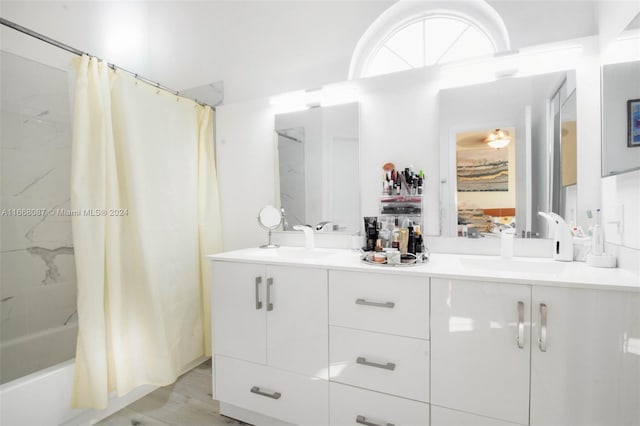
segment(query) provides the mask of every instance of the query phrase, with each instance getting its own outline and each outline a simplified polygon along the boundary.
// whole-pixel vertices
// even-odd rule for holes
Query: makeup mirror
[[[276,244],[273,244],[271,240],[273,230],[279,227],[282,222],[283,216],[281,210],[278,209],[270,205],[267,205],[260,210],[257,219],[260,226],[268,231],[268,240],[267,244],[261,245],[260,248],[275,248],[280,247]]]

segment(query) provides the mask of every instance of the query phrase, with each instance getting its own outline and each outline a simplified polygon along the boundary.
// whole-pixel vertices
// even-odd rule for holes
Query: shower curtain
[[[102,409],[107,407],[110,393],[120,396],[143,384],[165,385],[173,382],[189,363],[210,353],[209,269],[203,256],[223,250],[213,147],[213,110],[157,89],[125,73],[112,70],[104,62],[84,56],[75,61],[76,77],[72,153],[72,226],[77,269],[79,329],[72,406]]]

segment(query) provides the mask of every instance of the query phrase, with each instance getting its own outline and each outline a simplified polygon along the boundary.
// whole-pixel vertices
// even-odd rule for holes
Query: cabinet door
[[[213,353],[263,364],[267,362],[266,353],[266,333],[265,310],[263,296],[265,283],[263,278],[265,269],[264,265],[224,262],[213,262],[212,280],[213,349]]]
[[[433,404],[506,421],[528,425],[529,407],[530,325],[530,286],[438,279],[432,279],[431,284],[431,357],[431,400]]]
[[[640,425],[640,293],[619,292],[549,287],[535,287],[532,294],[533,306],[531,385],[531,425]]]
[[[266,276],[267,342],[267,361],[270,366],[306,375],[328,379],[328,323],[327,294],[327,271],[322,269],[276,266],[268,266]]]

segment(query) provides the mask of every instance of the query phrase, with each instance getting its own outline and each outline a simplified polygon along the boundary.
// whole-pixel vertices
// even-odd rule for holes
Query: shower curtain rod
[[[158,82],[153,81],[138,74],[107,62],[102,59],[65,44],[39,33],[8,20],[0,17],[0,24],[4,25],[17,31],[45,42],[49,44],[79,56],[87,55],[88,56],[95,57],[97,60],[108,63],[106,65],[114,70],[119,70],[127,73],[131,75],[135,78],[155,87],[171,93],[177,96],[180,96],[180,92],[162,85]],[[208,106],[215,110],[214,107],[199,101],[196,99],[192,99],[199,105],[204,106]]]

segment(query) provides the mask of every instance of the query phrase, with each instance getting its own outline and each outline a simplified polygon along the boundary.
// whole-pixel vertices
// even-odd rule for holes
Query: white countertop
[[[282,247],[274,249],[251,248],[206,256],[211,260],[237,262],[273,264],[295,266],[315,267],[327,269],[414,275],[428,277],[481,280],[486,281],[553,286],[587,288],[602,290],[633,291],[640,292],[640,275],[616,268],[596,268],[588,266],[583,262],[561,262],[543,258],[516,257],[506,260],[496,256],[465,255],[432,253],[426,263],[415,266],[390,266],[366,264],[360,261],[360,252],[352,250],[338,249],[317,249],[309,250],[299,247]]]

